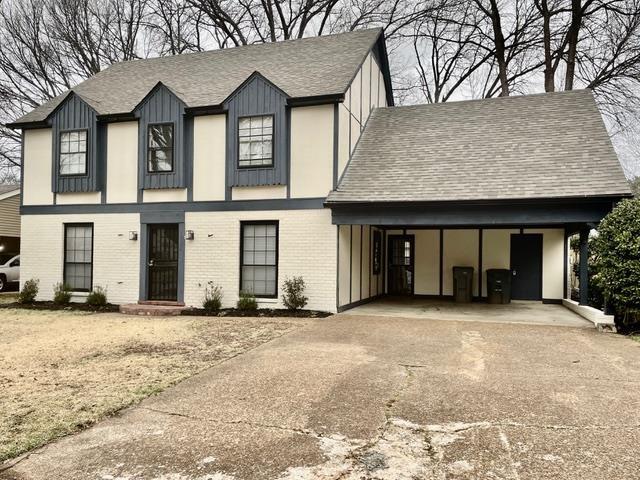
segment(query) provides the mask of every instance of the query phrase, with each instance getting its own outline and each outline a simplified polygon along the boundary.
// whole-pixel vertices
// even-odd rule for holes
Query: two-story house
[[[22,276],[41,280],[40,299],[52,298],[54,283],[66,281],[80,297],[96,285],[106,287],[111,302],[163,301],[199,305],[208,280],[223,287],[225,306],[234,305],[240,291],[254,292],[262,306],[281,305],[281,284],[286,277],[302,276],[307,284],[308,308],[337,311],[385,294],[451,296],[453,265],[474,266],[473,295],[486,297],[486,269],[512,268],[514,298],[560,301],[566,297],[567,236],[597,223],[629,190],[590,91],[395,108],[383,33],[379,29],[116,64],[14,122],[23,137]]]

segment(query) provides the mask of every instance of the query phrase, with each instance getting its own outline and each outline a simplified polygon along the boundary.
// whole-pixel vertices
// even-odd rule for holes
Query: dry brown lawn
[[[82,312],[64,312],[0,309],[0,461],[7,459],[44,444],[57,437],[71,433],[213,365],[277,337],[305,324],[305,319],[277,318],[173,317],[168,318],[124,316],[119,314],[90,314]]]

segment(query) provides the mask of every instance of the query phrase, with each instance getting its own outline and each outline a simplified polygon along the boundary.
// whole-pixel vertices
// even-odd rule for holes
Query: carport
[[[588,310],[588,235],[619,200],[631,194],[592,94],[588,91],[551,94],[374,110],[343,172],[324,204],[331,209],[332,223],[338,226],[337,311],[344,311],[390,295],[401,296],[408,307],[427,300],[445,301],[453,296],[453,267],[473,267],[471,295],[475,301],[465,308],[480,311],[487,296],[487,269],[505,269],[510,271],[512,299],[536,301],[538,305],[563,303],[586,317],[598,314]],[[580,233],[579,302],[571,302],[569,284],[569,236]]]
[[[345,311],[342,315],[375,316],[431,320],[460,321],[555,326],[582,328],[594,328],[593,324],[561,305],[553,304],[545,304],[533,301],[514,301],[509,304],[501,304],[495,305],[482,302],[466,303],[456,303],[450,300],[438,299],[395,297],[383,297]]]

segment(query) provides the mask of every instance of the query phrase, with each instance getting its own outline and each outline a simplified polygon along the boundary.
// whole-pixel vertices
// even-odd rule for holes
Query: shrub
[[[246,311],[257,310],[258,306],[257,301],[254,295],[250,293],[244,292],[240,292],[239,297],[237,304],[237,309]]]
[[[53,302],[58,305],[64,305],[69,303],[71,298],[71,290],[69,285],[62,282],[60,282],[54,285],[54,295]]]
[[[597,283],[602,288],[605,298],[612,303],[618,313],[622,316],[625,323],[632,321],[640,312],[640,198],[622,200],[603,220],[598,229],[598,235],[594,245],[594,256],[597,269]]]
[[[106,289],[100,286],[95,286],[88,296],[87,295],[86,303],[93,306],[105,306],[107,303],[107,293]]]
[[[212,313],[220,310],[222,303],[223,292],[221,287],[210,281],[207,284],[202,305],[205,311]]]
[[[18,303],[23,304],[29,304],[34,302],[37,296],[39,289],[39,280],[33,278],[26,281],[18,295],[17,299]]]
[[[309,298],[303,295],[306,287],[302,277],[293,277],[285,279],[283,286],[283,295],[282,297],[284,305],[291,310],[296,310],[304,308]]]

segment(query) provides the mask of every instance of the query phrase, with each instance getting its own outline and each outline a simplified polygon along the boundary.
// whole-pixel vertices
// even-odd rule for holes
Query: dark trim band
[[[72,214],[146,213],[161,212],[207,212],[240,211],[289,210],[323,209],[324,197],[318,198],[280,199],[216,201],[176,202],[106,204],[46,205],[23,205],[20,209],[21,215]]]

